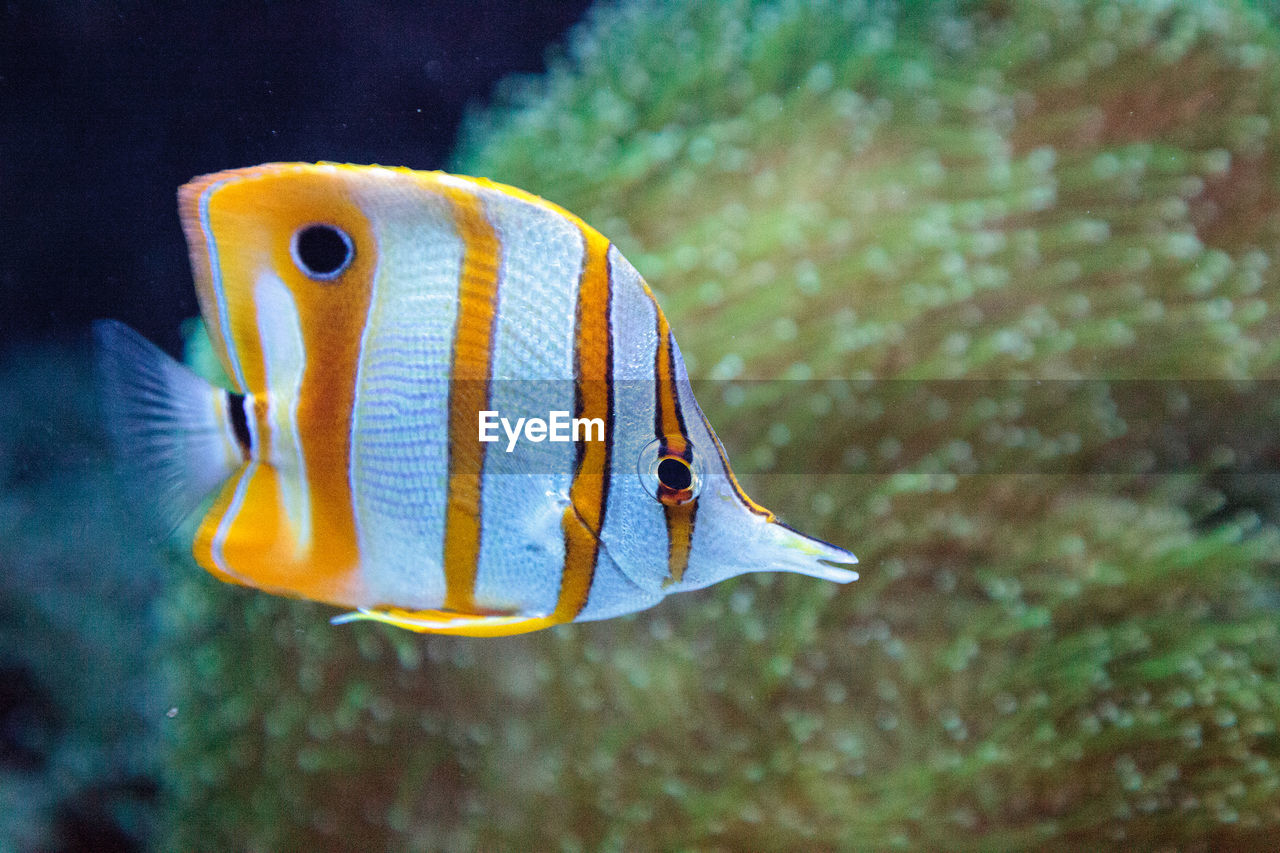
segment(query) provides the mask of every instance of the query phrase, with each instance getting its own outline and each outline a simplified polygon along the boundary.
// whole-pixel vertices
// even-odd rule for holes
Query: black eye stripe
[[[313,279],[324,281],[336,278],[350,265],[355,255],[355,248],[351,239],[345,232],[333,225],[320,223],[304,226],[295,233],[291,247],[294,262],[303,273]]]

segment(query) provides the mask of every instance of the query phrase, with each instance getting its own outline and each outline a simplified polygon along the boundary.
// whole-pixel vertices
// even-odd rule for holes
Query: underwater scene
[[[0,850],[1269,850],[1280,848],[1280,6],[1260,0],[602,0],[564,3],[236,2],[210,7],[12,1],[0,9]],[[472,251],[488,231],[477,200],[530,206],[588,248],[574,264],[603,283],[606,348],[585,332],[586,283],[575,314],[539,327],[532,347],[560,346],[578,368],[626,349],[625,287],[646,329],[658,442],[645,486],[665,520],[646,597],[594,610],[640,487],[575,488],[546,517],[565,566],[544,583],[563,600],[585,547],[577,608],[495,611],[478,593],[433,604],[346,599],[230,565],[264,433],[215,257],[234,258],[238,235],[220,225],[215,180],[192,178],[276,161],[403,165],[505,184],[367,170],[329,170],[353,182],[436,181]],[[101,343],[139,353],[116,319],[181,361],[154,372],[216,400],[219,445],[112,431],[119,390],[103,378]],[[200,490],[202,508],[139,468],[136,445],[231,461]],[[475,539],[533,549],[535,511],[481,515],[452,500]],[[717,506],[807,542],[805,569],[759,544],[750,527],[712,527]],[[315,281],[368,262],[339,231],[335,258],[298,247],[291,259]],[[610,408],[609,425],[632,416],[622,383],[602,397],[578,381],[577,406]],[[426,231],[377,230],[381,258],[414,256]],[[272,349],[267,302],[257,305],[263,364],[302,357]],[[515,246],[523,228],[493,214],[494,247]],[[327,351],[335,326],[301,324],[310,351]],[[534,280],[564,264],[548,250],[528,258]],[[323,396],[322,410],[354,422],[348,397]],[[701,573],[712,559],[736,560],[734,572]]]

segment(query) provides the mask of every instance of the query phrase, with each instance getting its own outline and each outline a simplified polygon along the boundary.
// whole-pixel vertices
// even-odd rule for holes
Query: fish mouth
[[[769,534],[773,563],[767,570],[792,572],[839,583],[848,583],[859,579],[859,573],[852,568],[858,564],[858,558],[849,551],[798,531],[781,522],[774,520],[769,523]]]

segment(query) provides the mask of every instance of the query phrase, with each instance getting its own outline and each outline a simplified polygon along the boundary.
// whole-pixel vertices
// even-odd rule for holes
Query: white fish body
[[[487,181],[433,172],[326,164],[270,164],[197,178],[180,190],[180,205],[204,318],[234,391],[210,387],[118,323],[98,325],[110,417],[122,444],[166,487],[158,494],[185,513],[215,488],[218,495],[200,523],[192,549],[199,564],[223,580],[357,609],[345,618],[373,618],[415,630],[480,635],[520,633],[563,622],[601,619],[647,608],[671,592],[696,589],[749,571],[790,571],[841,582],[855,579],[853,554],[793,531],[744,494],[694,397],[673,335],[642,277],[604,237],[564,210],[530,194]]]

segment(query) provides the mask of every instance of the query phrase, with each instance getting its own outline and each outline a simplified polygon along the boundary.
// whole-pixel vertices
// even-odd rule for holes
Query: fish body
[[[684,364],[666,319],[640,275],[606,238],[563,209],[528,193],[482,179],[378,167],[286,162],[198,177],[180,189],[179,199],[202,315],[233,389],[210,386],[122,325],[105,320],[96,327],[109,419],[123,449],[149,474],[158,499],[180,515],[215,494],[196,530],[195,560],[218,579],[355,609],[337,620],[374,619],[421,631],[482,635],[521,633],[565,622],[601,619],[650,607],[671,592],[696,589],[748,571],[792,571],[841,582],[855,579],[853,554],[791,530],[743,492],[691,390]]]

